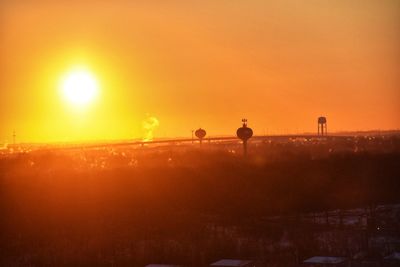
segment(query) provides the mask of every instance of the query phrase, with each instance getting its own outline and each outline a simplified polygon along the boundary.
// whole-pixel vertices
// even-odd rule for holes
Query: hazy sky
[[[400,1],[378,0],[300,0],[269,1],[265,0],[141,1],[30,1],[13,1],[1,0],[0,5],[0,142],[11,141],[13,128],[17,131],[19,141],[35,142],[110,139],[141,138],[144,134],[142,122],[149,116],[155,116],[160,123],[154,137],[191,136],[191,130],[201,126],[207,130],[209,135],[234,134],[244,116],[256,134],[305,131],[316,131],[316,120],[319,115],[327,115],[329,131],[352,130],[389,129],[400,128]],[[100,85],[99,95],[95,102],[79,110],[67,103],[60,94],[60,78],[78,65],[89,69]]]

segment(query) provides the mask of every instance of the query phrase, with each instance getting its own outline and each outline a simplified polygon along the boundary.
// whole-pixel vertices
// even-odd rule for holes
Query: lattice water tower
[[[247,156],[247,140],[251,138],[253,134],[253,132],[251,128],[247,127],[247,119],[242,119],[243,124],[242,127],[238,128],[237,131],[237,135],[243,142],[244,157],[245,156]]]
[[[325,136],[323,135],[327,135],[327,121],[326,117],[319,117],[318,120],[318,135]]]

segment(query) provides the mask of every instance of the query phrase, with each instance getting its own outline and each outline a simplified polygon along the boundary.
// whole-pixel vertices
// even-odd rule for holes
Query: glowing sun
[[[96,79],[89,71],[83,70],[76,70],[67,74],[62,81],[61,85],[62,87],[62,91],[64,99],[72,104],[81,106],[86,105],[93,101],[96,97],[98,93],[98,84]]]

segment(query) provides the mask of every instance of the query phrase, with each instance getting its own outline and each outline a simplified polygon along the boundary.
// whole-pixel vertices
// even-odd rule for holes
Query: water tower
[[[253,132],[251,128],[247,127],[247,119],[242,119],[243,124],[242,127],[238,128],[237,130],[237,134],[238,138],[242,140],[243,142],[244,156],[247,156],[247,140],[251,138],[253,134]]]
[[[206,136],[206,131],[204,129],[200,128],[196,130],[195,133],[196,137],[199,138],[200,144],[201,146],[203,138]]]
[[[327,121],[326,117],[319,117],[318,120],[318,135],[325,136],[323,135],[327,135]]]

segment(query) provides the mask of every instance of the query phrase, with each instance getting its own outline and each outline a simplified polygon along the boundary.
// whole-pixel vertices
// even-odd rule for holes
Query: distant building
[[[384,258],[384,265],[385,267],[389,267],[400,266],[400,252],[395,252],[385,257]]]
[[[210,265],[210,266],[215,267],[255,267],[255,266],[254,262],[247,260],[229,259],[222,259],[220,260],[215,262],[211,264]]]
[[[351,267],[382,267],[382,258],[380,254],[374,253],[369,253],[362,251],[353,256],[351,262]]]
[[[161,264],[149,264],[144,267],[182,267],[184,266],[177,265]]]
[[[303,266],[312,267],[346,267],[348,266],[348,262],[347,258],[343,257],[322,256],[321,256],[315,256],[303,261]]]

